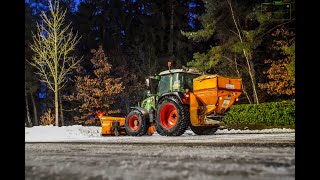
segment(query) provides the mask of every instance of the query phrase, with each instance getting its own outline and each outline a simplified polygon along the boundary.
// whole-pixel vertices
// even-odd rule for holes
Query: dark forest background
[[[221,74],[229,76],[240,76],[243,80],[243,92],[239,99],[238,104],[255,104],[267,102],[274,102],[294,99],[295,93],[295,0],[283,1],[283,6],[267,5],[272,1],[252,0],[130,0],[59,0],[61,8],[67,10],[65,20],[67,24],[71,22],[71,26],[81,37],[72,55],[77,58],[82,58],[79,68],[68,75],[68,80],[65,87],[59,91],[60,116],[62,125],[77,124],[94,124],[94,115],[99,109],[115,116],[125,116],[129,111],[131,106],[137,105],[143,98],[146,76],[154,75],[168,69],[167,62],[171,60],[173,68],[192,67],[211,74]],[[27,62],[33,58],[34,54],[29,45],[33,43],[32,34],[37,32],[37,22],[41,23],[41,12],[49,13],[48,0],[25,0],[25,71],[26,125],[54,124],[48,117],[53,117],[54,111],[53,94],[35,73],[36,69]],[[119,86],[116,94],[102,92],[101,97],[107,97],[108,101],[101,105],[93,105],[85,98],[80,95],[89,94],[92,86],[88,85],[88,80],[96,82],[104,81],[106,77],[114,82],[109,87]],[[101,63],[105,63],[106,76],[100,76],[97,71],[99,57],[106,57]]]

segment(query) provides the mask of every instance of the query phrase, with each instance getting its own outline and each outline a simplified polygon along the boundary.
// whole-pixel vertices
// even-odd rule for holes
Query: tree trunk
[[[30,92],[32,102],[34,115],[34,125],[37,126],[40,124],[38,123],[39,121],[38,122],[37,111],[36,105],[33,94],[34,93]]]
[[[252,60],[251,58],[249,59],[248,55],[245,50],[244,48],[243,51],[243,52],[246,59],[248,68],[250,70],[248,70],[250,77],[252,85],[253,90],[253,94],[254,102],[255,104],[259,104],[259,100],[257,94],[255,82],[255,72],[252,64]]]
[[[252,78],[251,79],[253,86],[254,100],[255,105],[256,104],[259,104],[259,99],[257,93],[257,88],[256,81],[255,76],[256,78],[255,73],[255,72],[252,61],[251,59],[250,63],[252,67],[251,68],[252,72],[251,70]]]
[[[60,110],[61,116],[60,114],[61,118],[61,125],[64,126],[64,123],[63,110],[62,102],[60,92],[59,90],[59,102]]]
[[[58,105],[59,107],[58,94],[58,87],[56,83],[55,84],[55,89],[54,93],[55,97],[55,103],[54,101],[55,107],[55,125],[58,126],[59,126],[59,120],[58,122],[59,118],[58,113],[59,109]]]
[[[241,87],[242,85],[242,91],[243,91],[245,95],[248,100],[249,104],[252,104],[251,98],[250,98],[248,93],[245,88],[244,84],[242,82]]]
[[[26,84],[25,86],[25,101],[26,105],[27,117],[27,126],[30,127],[32,126],[32,124],[29,111],[28,100],[26,89]]]

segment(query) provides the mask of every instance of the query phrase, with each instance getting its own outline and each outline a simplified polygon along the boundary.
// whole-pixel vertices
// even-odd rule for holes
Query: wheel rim
[[[163,127],[167,128],[165,129],[170,129],[174,127],[177,124],[178,120],[178,112],[174,105],[172,104],[167,104],[163,106],[160,112],[160,121]]]
[[[139,128],[139,120],[138,116],[134,115],[130,117],[128,122],[130,129],[135,131],[136,130]]]

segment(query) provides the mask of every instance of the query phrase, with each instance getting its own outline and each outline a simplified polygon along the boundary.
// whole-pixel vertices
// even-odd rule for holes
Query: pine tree
[[[292,20],[286,22],[280,21],[275,21],[265,18],[266,15],[261,13],[260,3],[249,1],[243,1],[239,4],[237,1],[225,0],[211,0],[209,1],[205,1],[206,11],[200,18],[203,28],[202,30],[191,32],[182,31],[182,34],[194,41],[198,41],[211,42],[211,46],[206,52],[197,52],[193,54],[193,60],[188,62],[188,66],[196,67],[197,68],[208,73],[216,73],[242,77],[243,81],[243,91],[249,103],[252,103],[252,98],[254,103],[259,104],[259,90],[257,80],[262,74],[261,69],[258,65],[261,58],[267,54],[264,49],[269,39],[266,36],[274,26],[284,23],[288,23]]]
[[[77,69],[78,74],[75,78],[75,82],[76,92],[71,95],[66,97],[66,99],[78,105],[75,110],[79,112],[79,115],[74,117],[75,121],[84,122],[88,119],[95,119],[95,116],[98,111],[102,111],[107,113],[108,116],[121,111],[119,109],[115,109],[114,106],[117,102],[116,101],[116,96],[124,90],[123,86],[120,78],[115,78],[110,76],[110,72],[112,68],[107,59],[101,45],[97,50],[92,49],[93,56],[91,60],[94,76],[85,75],[84,72],[86,71],[83,67],[79,66]]]

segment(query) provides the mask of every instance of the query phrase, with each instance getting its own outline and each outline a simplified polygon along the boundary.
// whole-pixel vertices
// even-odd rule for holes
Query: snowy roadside
[[[78,125],[58,127],[50,125],[52,126],[37,126],[29,128],[27,126],[25,129],[25,142],[35,142],[58,141],[81,140],[106,139],[106,137],[101,137],[100,133],[101,133],[101,126],[84,126]],[[223,129],[219,130],[215,133],[216,135],[231,134],[267,134],[290,133],[295,133],[295,129],[276,128],[271,129],[255,130],[239,130],[231,129],[233,130]],[[152,136],[142,137],[137,137],[143,139],[147,138],[148,139],[158,139],[162,137],[156,133]],[[191,137],[196,135],[192,131],[188,130],[181,137]],[[116,137],[113,136],[112,138],[122,139],[125,138],[127,139],[126,136],[122,136]],[[130,139],[133,140],[135,139]]]

